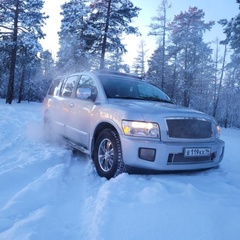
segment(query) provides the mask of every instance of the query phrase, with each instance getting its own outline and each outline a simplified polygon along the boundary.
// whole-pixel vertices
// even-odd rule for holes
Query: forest
[[[50,51],[44,51],[39,41],[46,36],[42,29],[48,17],[43,10],[45,0],[0,0],[0,98],[6,99],[6,104],[11,104],[13,100],[18,102],[25,101],[42,101],[52,80],[57,76],[71,72],[90,71],[105,69],[135,74],[158,86],[172,98],[178,104],[196,109],[214,116],[222,127],[240,127],[240,13],[230,19],[220,19],[216,22],[212,21],[206,22],[204,18],[205,14],[203,9],[192,6],[187,10],[176,15],[170,21],[166,16],[171,5],[170,0],[162,0],[149,26],[149,35],[156,37],[157,47],[151,56],[147,60],[146,55],[147,44],[141,39],[132,67],[123,62],[123,57],[127,50],[123,42],[124,36],[131,34],[141,36],[141,31],[131,23],[138,18],[139,12],[144,10],[136,6],[129,0],[68,0],[61,7],[61,27],[58,33],[59,39],[59,50],[55,61]],[[212,29],[215,24],[221,24],[225,39],[214,39],[214,43],[205,42],[204,34]],[[240,0],[236,0],[236,6],[240,11]],[[225,50],[220,52],[220,47]]]

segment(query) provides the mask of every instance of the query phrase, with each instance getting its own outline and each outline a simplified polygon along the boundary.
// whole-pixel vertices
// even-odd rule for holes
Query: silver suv
[[[44,118],[45,126],[56,134],[60,135],[70,146],[87,154],[92,158],[99,175],[108,179],[112,178],[122,172],[137,169],[147,171],[168,171],[205,169],[215,167],[221,162],[224,152],[224,142],[219,139],[220,129],[216,122],[212,117],[201,112],[177,105],[160,89],[133,75],[104,71],[78,73],[57,78],[53,82],[44,101]]]

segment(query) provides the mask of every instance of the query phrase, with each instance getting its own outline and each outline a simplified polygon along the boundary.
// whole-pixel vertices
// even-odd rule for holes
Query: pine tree
[[[162,0],[161,4],[158,9],[158,16],[152,18],[152,22],[149,27],[151,28],[149,35],[157,36],[158,38],[158,43],[159,47],[158,50],[161,50],[161,57],[162,61],[159,64],[160,72],[159,70],[159,75],[162,78],[158,80],[161,82],[161,87],[164,91],[165,77],[165,67],[166,63],[165,59],[166,55],[166,46],[167,34],[168,30],[167,9],[171,8],[171,4],[168,3],[168,0]]]
[[[130,66],[129,68],[128,64],[124,64],[123,59],[122,60],[123,53],[116,50],[116,51],[111,54],[106,58],[105,63],[106,68],[110,70],[117,71],[121,72],[130,73]]]
[[[37,51],[41,48],[37,40],[45,37],[41,29],[47,16],[40,12],[43,7],[43,0],[2,0],[0,3],[0,27],[2,30],[0,33],[0,38],[5,40],[0,43],[5,45],[6,49],[9,53],[9,74],[8,87],[6,99],[6,103],[11,104],[14,97],[14,91],[15,73],[18,56],[19,49],[27,48],[31,45],[36,50],[35,55],[37,55]],[[24,53],[28,53],[25,50]],[[24,39],[24,41],[21,40]]]
[[[230,63],[226,64],[226,69],[227,73],[225,78],[223,82],[223,92],[225,92],[224,99],[226,100],[225,105],[228,109],[225,116],[224,125],[226,127],[232,124],[239,127],[240,123],[238,116],[234,118],[238,120],[233,121],[232,118],[237,115],[235,114],[240,111],[239,103],[239,99],[240,87],[240,44],[239,46],[240,38],[240,13],[234,17],[229,21],[225,19],[220,20],[219,22],[223,27],[223,31],[226,36],[225,40],[224,40],[219,43],[225,45],[225,49],[228,46],[232,50],[231,59]],[[221,99],[219,99],[220,104],[219,108],[221,108]],[[238,0],[237,2],[239,5],[240,3]],[[225,87],[228,86],[228,89]],[[240,4],[239,9],[240,11]]]
[[[8,77],[6,73],[9,73],[9,60],[10,52],[6,45],[5,44],[5,39],[6,38],[2,37],[1,32],[0,33],[0,69],[0,98],[4,98],[6,96],[7,88],[6,84]]]
[[[170,97],[174,99],[178,102],[181,102],[180,96],[179,81],[179,70],[180,68],[178,59],[178,48],[174,46],[169,45],[166,49],[165,61],[164,74],[166,80],[164,86],[164,90]],[[163,52],[162,47],[164,47],[160,45],[154,52],[150,58],[148,62],[149,68],[147,72],[147,76],[149,81],[156,85],[160,88],[162,88],[162,69],[163,61],[162,54]]]
[[[219,23],[223,26],[225,35],[226,35],[226,39],[220,42],[221,44],[226,45],[226,44],[229,45],[232,50],[231,61],[231,66],[233,66],[237,69],[235,69],[235,73],[237,74],[237,78],[240,79],[240,43],[239,45],[240,39],[240,12],[238,15],[234,17],[229,21],[228,21],[225,19],[220,20]],[[240,9],[240,4],[239,6],[239,11]],[[240,86],[240,81],[238,83]]]
[[[110,53],[117,51],[126,52],[125,46],[121,43],[121,36],[124,34],[138,34],[138,29],[130,25],[133,17],[137,17],[140,10],[139,8],[134,6],[130,0],[93,0],[90,6],[91,10],[91,14],[89,20],[89,26],[91,30],[92,37],[95,38],[93,46],[93,51],[98,54],[100,54],[100,69],[105,68],[105,56],[107,52]]]
[[[58,61],[57,66],[61,72],[76,71],[88,70],[91,61],[90,57],[92,49],[93,39],[96,38],[89,33],[90,29],[88,27],[88,18],[90,10],[86,3],[89,1],[83,0],[71,0],[61,6],[62,10],[61,14],[63,18],[61,22],[61,29],[59,33],[60,47],[58,54]]]
[[[146,48],[146,44],[144,40],[141,40],[139,45],[138,47],[137,56],[134,60],[133,67],[133,72],[137,75],[143,78],[144,76],[145,78],[146,71],[145,73],[146,55],[147,51]]]
[[[171,33],[171,40],[172,42],[178,50],[178,60],[180,64],[182,70],[181,71],[183,99],[183,106],[189,106],[191,99],[194,94],[194,88],[199,77],[200,69],[202,61],[208,61],[208,56],[203,54],[202,50],[207,51],[211,49],[203,41],[203,36],[204,32],[211,29],[215,22],[211,21],[206,24],[203,19],[204,18],[204,14],[203,10],[200,10],[195,7],[190,7],[188,12],[182,12],[174,17],[174,19],[170,25]],[[204,58],[205,55],[207,58]]]
[[[137,16],[140,9],[136,7],[128,0],[93,0],[89,2],[88,0],[70,0],[70,1],[62,5],[62,12],[63,18],[61,26],[61,31],[59,32],[60,42],[60,50],[58,53],[58,68],[65,72],[67,71],[86,70],[93,68],[99,68],[98,64],[100,63],[100,68],[105,68],[105,54],[111,55],[111,53],[122,53],[126,52],[125,46],[121,42],[121,37],[123,33],[128,34],[137,34],[137,28],[130,26],[132,18]]]
[[[215,67],[214,84],[214,88],[213,107],[213,111],[212,113],[213,117],[216,117],[217,113],[218,106],[219,104],[219,100],[223,84],[224,73],[226,65],[227,48],[227,44],[224,45],[224,53],[222,61],[221,59],[222,65],[220,71],[218,67],[220,61],[219,60],[219,42],[217,38],[216,42],[216,46],[215,63]]]

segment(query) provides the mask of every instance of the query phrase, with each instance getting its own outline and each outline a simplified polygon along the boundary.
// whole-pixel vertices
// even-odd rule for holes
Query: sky
[[[157,10],[160,5],[162,0],[131,0],[134,5],[142,9],[139,14],[139,16],[133,20],[135,26],[137,26],[142,34],[141,38],[133,35],[128,36],[124,41],[128,52],[124,57],[124,61],[131,65],[133,60],[137,55],[138,46],[142,38],[146,43],[146,50],[148,50],[148,57],[152,54],[156,46],[156,38],[152,36],[148,36],[149,29],[148,26],[150,25],[152,17],[157,16]],[[172,6],[167,13],[169,21],[171,20],[182,11],[183,12],[188,10],[189,6],[194,7],[194,5],[205,12],[205,21],[217,21],[224,18],[229,20],[240,12],[236,0],[169,0]],[[56,54],[59,47],[58,42],[58,37],[57,33],[60,29],[61,20],[60,11],[60,5],[64,3],[67,0],[45,0],[45,6],[44,10],[49,16],[47,23],[43,30],[47,34],[45,40],[41,42],[45,50],[47,49],[52,53],[54,58],[56,58]],[[217,37],[221,40],[225,36],[222,32],[222,28],[217,22],[211,31],[212,32],[206,33],[206,37],[207,41],[215,41]]]

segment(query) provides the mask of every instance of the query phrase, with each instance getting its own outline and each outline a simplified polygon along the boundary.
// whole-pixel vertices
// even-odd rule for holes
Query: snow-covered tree
[[[143,40],[141,40],[139,45],[138,48],[137,55],[134,60],[132,68],[134,73],[139,76],[141,77],[145,77],[146,71],[145,72],[146,56],[147,51],[146,48],[146,42]]]
[[[168,27],[167,10],[167,9],[171,8],[171,4],[168,3],[168,0],[163,0],[158,8],[157,13],[158,15],[152,18],[152,22],[149,27],[151,29],[148,35],[157,36],[158,44],[158,51],[162,50],[160,51],[161,56],[161,60],[158,65],[159,70],[158,71],[159,76],[158,74],[159,82],[161,83],[161,87],[164,91],[165,75],[165,67],[166,63],[165,59],[166,55],[166,49],[167,33],[169,29]],[[158,76],[154,77],[157,78],[157,77]]]
[[[224,32],[226,36],[226,39],[220,42],[225,45],[229,45],[232,51],[230,68],[234,68],[235,78],[238,78],[235,80],[238,80],[237,84],[240,85],[240,43],[239,45],[240,39],[240,12],[238,15],[234,17],[229,21],[228,21],[225,19],[220,20],[219,22],[224,28]],[[240,9],[240,4],[239,6],[239,11]]]
[[[203,55],[203,51],[209,51],[210,49],[207,44],[203,42],[203,36],[206,31],[211,29],[215,22],[211,21],[206,24],[203,19],[205,14],[204,14],[203,10],[200,10],[195,7],[189,7],[189,10],[186,12],[182,12],[178,15],[176,15],[170,25],[171,35],[171,40],[173,44],[178,50],[178,56],[177,60],[181,68],[181,75],[183,98],[183,106],[189,106],[191,99],[194,94],[194,88],[196,85],[196,81],[199,81],[199,74],[201,74],[202,62],[207,61],[209,56],[204,54]]]
[[[240,62],[240,43],[239,45],[240,37],[240,12],[238,15],[234,17],[229,21],[227,19],[223,19],[218,22],[224,27],[224,32],[226,36],[226,39],[221,43],[225,44],[229,44],[232,50],[233,49],[234,51],[233,56],[235,59],[233,60]],[[240,5],[239,8],[240,10]]]
[[[133,18],[138,16],[139,8],[133,6],[130,0],[71,0],[62,5],[62,11],[61,13],[63,17],[61,27],[61,31],[59,32],[60,42],[60,50],[58,54],[58,68],[63,72],[71,71],[88,70],[92,68],[105,68],[105,56],[117,53],[122,53],[126,52],[125,46],[122,44],[121,37],[124,34],[134,34],[138,33],[137,28],[130,25]]]
[[[16,66],[19,56],[23,53],[28,55],[28,49],[30,49],[31,55],[34,51],[34,56],[37,57],[37,53],[41,50],[41,46],[37,41],[45,36],[44,35],[41,29],[47,16],[43,13],[41,11],[43,7],[43,0],[2,0],[0,3],[0,50],[9,56],[4,60],[9,61],[9,70],[8,87],[7,91],[6,102],[7,103],[11,104],[14,97],[14,90],[15,74]]]
[[[91,54],[91,49],[93,42],[94,36],[89,35],[88,22],[89,14],[90,10],[87,4],[88,0],[70,0],[61,6],[62,10],[61,14],[63,18],[61,22],[61,29],[59,33],[59,37],[60,49],[58,53],[58,61],[57,66],[61,72],[67,72],[76,71],[89,70],[91,64],[91,60],[95,60],[90,58]]]
[[[122,52],[126,52],[125,46],[123,44],[120,37],[124,34],[138,34],[138,29],[130,25],[133,18],[137,17],[140,10],[139,8],[134,6],[130,0],[93,0],[90,5],[91,11],[89,22],[89,32],[93,37],[95,37],[93,45],[93,51],[100,55],[100,69],[105,68],[105,56],[107,52],[109,54],[116,51]]]
[[[240,112],[239,102],[240,90],[240,43],[239,45],[240,39],[240,13],[231,19],[232,20],[223,19],[218,22],[223,26],[223,31],[225,34],[226,38],[219,43],[223,44],[226,47],[230,48],[231,52],[230,63],[226,64],[226,75],[223,81],[223,88],[222,99],[219,100],[219,108],[226,107],[226,111],[224,119],[224,127],[231,126],[240,126],[239,116],[238,112]],[[237,1],[238,4],[240,4],[240,1]],[[220,110],[217,114],[219,115]],[[240,5],[239,6],[240,11]]]
[[[213,107],[212,113],[213,117],[216,117],[218,108],[219,106],[219,101],[223,85],[224,78],[226,67],[227,50],[228,48],[227,44],[224,44],[224,50],[223,57],[220,57],[219,54],[220,45],[218,40],[217,38],[215,42],[216,44],[215,56],[214,63],[215,67],[214,68],[214,72],[213,91],[213,99],[212,103]],[[218,66],[222,65],[221,66],[221,67]]]
[[[106,60],[105,58],[105,65],[106,69],[112,70],[115,71],[123,72],[128,73],[130,72],[130,68],[129,65],[124,63],[122,57],[123,57],[123,53],[116,50],[116,51],[110,54],[110,56],[107,56]]]
[[[172,45],[167,46],[165,52],[166,54],[164,60],[165,58],[165,64],[164,71],[165,82],[163,86],[162,83],[161,79],[162,75],[162,70],[163,60],[162,55],[163,51],[162,49],[163,45],[159,45],[157,49],[154,52],[148,61],[149,68],[147,72],[147,76],[149,81],[161,88],[164,87],[164,91],[172,98],[176,100],[177,102],[181,102],[181,94],[179,83],[179,73],[181,68],[177,58],[178,58],[178,48],[175,46],[170,46]]]

